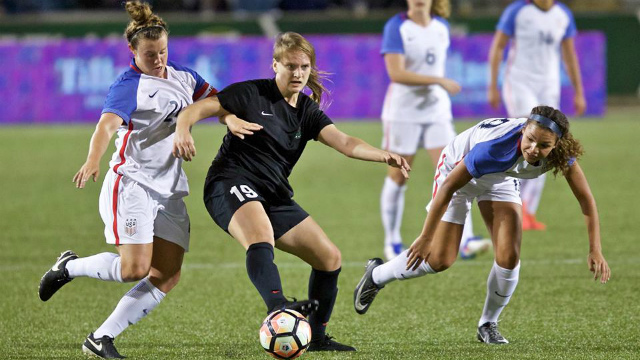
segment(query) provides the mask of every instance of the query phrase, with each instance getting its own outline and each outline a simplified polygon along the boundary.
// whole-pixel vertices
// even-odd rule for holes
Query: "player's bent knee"
[[[318,270],[329,271],[334,271],[338,269],[342,266],[341,262],[342,262],[341,252],[336,246],[332,246],[329,252],[325,253],[321,260],[323,268]]]
[[[428,262],[430,266],[433,270],[437,272],[441,272],[446,270],[452,266],[455,262],[456,258],[454,256],[454,258],[446,256],[433,256],[433,255],[429,257]]]
[[[168,277],[164,277],[158,276],[159,274],[152,271],[150,275],[150,281],[160,290],[166,294],[178,285],[181,276],[181,272],[179,271],[173,275]]]
[[[150,266],[146,266],[141,264],[136,264],[129,266],[123,266],[121,272],[122,270],[122,278],[124,282],[138,281],[148,276],[150,271]]]

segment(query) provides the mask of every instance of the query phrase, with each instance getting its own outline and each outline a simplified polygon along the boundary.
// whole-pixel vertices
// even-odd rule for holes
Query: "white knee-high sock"
[[[123,282],[121,270],[121,259],[118,254],[106,252],[87,257],[75,259],[68,262],[67,261],[66,268],[71,278],[80,277],[89,277],[106,281],[112,281]]]
[[[385,245],[398,244],[402,242],[400,231],[404,206],[404,196],[407,186],[403,185],[401,186],[394,182],[390,177],[386,177],[381,194],[380,202],[381,206],[381,213],[382,221],[385,233]]]
[[[158,289],[150,282],[148,278],[144,278],[123,296],[112,313],[107,319],[94,333],[94,338],[99,338],[106,335],[110,337],[114,338],[124,331],[128,326],[136,323],[154,309],[162,300],[167,295]]]
[[[519,277],[520,263],[512,270],[503,268],[499,266],[494,262],[493,266],[490,272],[487,283],[487,294],[483,312],[478,325],[479,326],[487,322],[497,322],[499,316],[503,309],[507,305],[517,286]]]
[[[546,179],[546,174],[545,174],[533,179],[520,179],[521,187],[521,198],[524,202],[526,206],[526,211],[531,214],[535,214],[539,205],[543,190]]]
[[[375,284],[382,286],[395,280],[404,280],[422,276],[429,274],[436,274],[436,271],[432,269],[428,262],[424,262],[415,270],[406,270],[408,249],[386,263],[375,268],[372,273],[372,277]]]

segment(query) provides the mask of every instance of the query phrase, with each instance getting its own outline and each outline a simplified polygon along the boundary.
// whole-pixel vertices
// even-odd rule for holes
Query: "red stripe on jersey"
[[[119,239],[117,221],[117,210],[119,187],[120,181],[122,177],[122,175],[118,174],[117,177],[114,187],[113,194],[112,204],[113,214],[113,230],[115,237],[115,245],[119,245]]]
[[[192,97],[193,101],[196,101],[201,98],[206,91],[210,86],[206,81],[193,95]],[[209,97],[214,95],[217,94],[217,90],[214,88],[212,88],[212,91],[208,93],[206,97]]]
[[[135,65],[131,63],[130,66],[132,69],[138,73],[142,73],[142,71]]]
[[[128,130],[124,137],[122,146],[120,150],[119,155],[121,159],[120,163],[114,166],[113,171],[117,173],[118,168],[125,163],[126,159],[125,158],[125,150],[128,143],[128,139],[133,129],[133,124],[131,120],[131,118],[128,125]]]
[[[446,154],[443,153],[442,156],[441,161],[438,163],[436,171],[436,175],[434,177],[434,188],[432,196],[432,198],[436,198],[435,197],[438,187],[437,179],[439,178],[441,174],[440,169],[443,165],[446,157]]]
[[[443,164],[446,157],[446,154],[442,154],[442,159],[438,165],[437,172],[434,178],[434,190],[432,196],[432,198],[435,198],[437,192],[438,186],[437,180],[441,174],[440,172],[440,168]],[[464,158],[460,160],[454,164],[454,168],[465,158],[463,157]]]

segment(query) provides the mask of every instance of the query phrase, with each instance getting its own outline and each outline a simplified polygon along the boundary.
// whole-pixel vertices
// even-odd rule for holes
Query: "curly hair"
[[[450,0],[433,0],[431,7],[431,14],[434,15],[444,18],[448,18],[450,15],[451,11]]]
[[[554,149],[549,154],[547,158],[547,166],[553,169],[553,175],[556,176],[560,172],[565,176],[570,168],[570,162],[573,158],[576,160],[582,156],[584,152],[583,148],[579,141],[573,137],[569,130],[569,122],[567,118],[561,111],[549,106],[537,106],[532,109],[531,114],[537,114],[548,118],[555,122],[561,130],[562,136],[558,141]],[[529,119],[526,124],[527,126],[532,123],[538,126],[542,126],[536,120]]]
[[[285,53],[295,51],[300,51],[307,55],[310,60],[311,70],[307,86],[312,92],[311,97],[315,102],[319,103],[321,102],[323,93],[327,93],[328,91],[322,83],[325,80],[328,73],[318,70],[316,64],[316,57],[315,50],[312,44],[301,35],[294,32],[286,32],[280,34],[275,41],[273,49],[273,59],[280,62]]]
[[[137,1],[127,1],[125,4],[125,8],[131,19],[125,30],[124,35],[130,45],[136,50],[140,38],[155,40],[159,39],[164,34],[168,35],[169,32],[165,21],[151,11],[151,7],[148,3],[144,3]]]

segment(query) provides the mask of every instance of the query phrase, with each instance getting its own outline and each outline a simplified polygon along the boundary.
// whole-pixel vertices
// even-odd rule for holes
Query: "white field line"
[[[198,263],[191,263],[187,261],[183,266],[183,270],[208,270],[217,269],[221,270],[230,269],[245,269],[246,266],[244,261],[240,262]],[[530,260],[522,260],[522,265],[526,267],[529,266],[571,265],[582,265],[586,266],[586,255],[584,258],[562,259]],[[40,264],[32,264],[10,265],[0,265],[0,273],[12,272],[23,270],[41,270],[43,273],[48,269]],[[488,258],[478,260],[458,260],[452,267],[490,267],[491,263]],[[286,261],[280,262],[276,261],[277,268],[308,269],[309,265],[301,261]],[[640,264],[640,258],[629,258],[613,261],[608,261],[609,265],[619,265]],[[365,268],[366,260],[361,261],[347,261],[342,263],[342,268]]]

